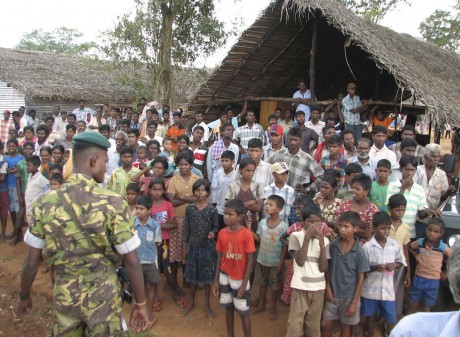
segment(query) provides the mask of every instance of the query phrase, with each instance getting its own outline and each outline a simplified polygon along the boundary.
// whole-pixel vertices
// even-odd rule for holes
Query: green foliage
[[[21,49],[37,51],[42,51],[58,53],[65,53],[69,54],[82,55],[90,50],[94,46],[93,43],[78,43],[74,41],[84,36],[83,34],[77,30],[64,27],[59,27],[50,32],[44,31],[41,29],[34,29],[29,33],[25,33],[16,47],[16,48]]]
[[[355,13],[361,16],[367,20],[375,23],[379,23],[384,17],[388,12],[395,8],[398,4],[403,3],[408,3],[408,0],[335,0],[342,4]]]
[[[422,35],[425,40],[448,50],[455,51],[460,51],[460,0],[457,0],[457,4],[454,7],[454,12],[452,12],[441,10],[437,10],[420,24],[419,29]]]

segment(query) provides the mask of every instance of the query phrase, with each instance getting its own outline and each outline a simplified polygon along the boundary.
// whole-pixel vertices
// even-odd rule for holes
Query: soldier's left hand
[[[30,297],[27,299],[23,300],[19,300],[18,304],[17,305],[16,310],[19,316],[25,316],[27,313],[27,309],[32,309],[33,304],[32,303],[32,298]]]

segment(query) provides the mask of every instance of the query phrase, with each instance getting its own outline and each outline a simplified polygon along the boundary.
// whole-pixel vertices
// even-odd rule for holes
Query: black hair
[[[245,168],[245,167],[249,165],[253,165],[256,166],[255,162],[252,158],[248,157],[247,157],[245,158],[244,158],[240,161],[239,168],[240,171]]]
[[[339,171],[335,169],[328,169],[324,170],[324,172],[323,176],[324,176],[328,175],[333,177],[337,179],[340,179],[341,177],[341,175]]]
[[[263,147],[263,143],[261,139],[257,138],[253,138],[249,140],[248,145],[248,149],[251,148],[258,148],[262,149]]]
[[[151,180],[149,184],[149,191],[155,185],[159,185],[162,187],[163,191],[162,198],[167,201],[169,201],[169,200],[166,194],[166,188],[164,180],[161,178],[156,178],[152,180]]]
[[[139,130],[135,128],[131,128],[126,132],[129,136],[129,134],[134,134],[136,138],[139,138],[140,134]]]
[[[352,134],[354,138],[354,134],[353,131],[349,130],[345,130],[343,131],[342,131],[340,135],[342,136],[340,137],[344,138],[345,135],[348,134]]]
[[[233,124],[230,122],[226,122],[220,126],[220,131],[221,133],[226,129],[224,128],[231,127],[233,128]]]
[[[221,159],[224,158],[226,158],[233,161],[235,160],[235,155],[232,151],[226,150],[227,151],[223,151],[221,155]]]
[[[305,116],[305,112],[301,110],[300,110],[295,113],[295,117],[300,116],[298,115],[302,115]]]
[[[275,202],[275,203],[277,207],[282,209],[283,208],[285,204],[285,200],[281,196],[273,194],[268,197],[267,200],[271,200],[271,201]]]
[[[31,131],[34,135],[35,133],[35,131],[33,127],[31,126],[25,126],[23,129],[24,134],[26,131]]]
[[[166,157],[162,156],[157,156],[159,157],[154,158],[152,162],[151,163],[152,168],[156,163],[160,163],[162,164],[164,169],[167,170],[168,168],[168,161]]]
[[[63,169],[63,165],[56,163],[49,163],[49,171],[51,172],[53,170],[59,170],[61,173],[62,175]]]
[[[25,162],[30,162],[32,165],[37,166],[37,167],[41,165],[41,160],[39,156],[33,155],[25,159],[27,161]]]
[[[301,130],[298,128],[290,128],[288,132],[288,137],[292,137],[301,138],[302,134],[302,130]]]
[[[58,150],[64,154],[65,150],[64,146],[59,144],[57,144],[52,147],[52,151],[57,150]]]
[[[206,179],[200,179],[196,181],[195,182],[192,187],[192,191],[194,194],[196,190],[202,186],[206,189],[205,190],[208,194],[209,196],[210,192],[210,182]]]
[[[395,194],[391,196],[388,201],[388,208],[391,209],[392,209],[403,206],[407,206],[407,199],[401,194]]]
[[[192,133],[196,131],[196,130],[200,130],[204,133],[205,132],[204,128],[200,125],[196,125],[193,129],[193,132]]]
[[[45,124],[48,120],[52,120],[54,124],[55,118],[54,117],[49,115],[50,116],[46,116],[44,120],[45,122]]]
[[[79,122],[78,120],[76,124],[78,125],[79,123],[83,123],[85,126],[85,128],[87,124],[86,121],[82,120],[79,120]]]
[[[76,125],[72,124],[67,124],[66,126],[66,130],[72,129],[75,133],[77,129]]]
[[[343,144],[343,140],[341,136],[337,134],[333,134],[329,139],[328,138],[327,145],[338,145],[340,148]]]
[[[277,121],[277,116],[274,114],[270,114],[267,119],[267,121],[270,121],[270,119],[276,119]]]
[[[313,198],[311,196],[305,195],[301,195],[297,197],[296,197],[294,201],[294,204],[302,204],[300,205],[304,206],[308,204],[312,204],[313,202]]]
[[[349,222],[353,227],[357,227],[359,226],[361,222],[360,217],[358,213],[353,211],[347,211],[343,213],[342,213],[339,218],[339,222],[341,221],[345,222]]]
[[[153,125],[157,128],[158,126],[158,122],[154,120],[152,120],[147,123],[147,127],[149,127]]]
[[[382,167],[386,168],[390,170],[392,169],[392,166],[390,161],[386,159],[382,159],[377,162],[377,166],[376,166],[377,168]]]
[[[379,211],[373,215],[373,219],[372,220],[373,226],[377,227],[378,226],[383,224],[384,225],[391,225],[391,219],[390,215],[386,212],[382,211]]]
[[[377,126],[374,126],[372,130],[372,134],[375,135],[378,133],[382,133],[387,134],[387,128],[383,126],[379,125],[375,125]]]
[[[331,175],[323,175],[323,178],[321,182],[325,182],[330,184],[332,187],[333,188],[337,187],[337,181],[336,177],[335,177]]]
[[[310,108],[310,112],[315,111],[321,112],[321,108],[318,106],[311,106]]]
[[[144,145],[139,145],[137,149],[137,151],[142,150],[143,150],[147,151],[147,147]]]
[[[187,142],[187,147],[190,143],[190,137],[189,139],[188,135],[184,134],[180,135],[177,138],[177,142],[179,142],[181,140],[185,140],[186,144]]]
[[[151,209],[153,204],[153,200],[151,196],[145,195],[141,195],[143,196],[139,196],[136,200],[136,205],[142,206],[149,210]]]
[[[129,127],[131,125],[131,121],[128,119],[124,119],[119,123],[122,125],[127,125]]]
[[[102,133],[103,131],[107,131],[110,132],[111,130],[111,128],[109,124],[104,124],[99,127],[99,132]]]
[[[52,154],[52,150],[51,146],[45,146],[41,148],[40,151],[40,155],[42,151],[46,151],[47,152],[51,155]]]
[[[17,111],[13,111],[12,114],[12,116],[19,117],[19,112]]]
[[[9,145],[11,143],[16,144],[14,145],[18,146],[18,142],[17,139],[11,139],[7,140],[7,145]]]
[[[132,183],[127,184],[126,189],[126,191],[133,191],[137,193],[140,193],[140,186],[136,183],[132,182]]]
[[[204,115],[204,111],[201,109],[197,109],[195,112],[195,116],[198,114]]]
[[[363,173],[363,170],[361,166],[357,163],[350,163],[348,164],[347,164],[344,170],[345,171],[345,175],[349,175],[359,173]]]
[[[328,125],[328,123],[327,125],[328,121],[333,121],[335,125],[336,121],[336,118],[329,116],[328,117],[327,116],[325,120],[326,126],[328,126],[330,128],[334,127],[334,129],[336,128],[332,125]]]
[[[418,145],[416,141],[412,139],[403,139],[401,142],[400,147],[401,151],[406,148],[409,147],[411,147],[416,148]]]
[[[370,191],[372,186],[372,180],[369,175],[363,174],[359,174],[353,178],[351,183],[352,185],[356,183],[356,184],[360,184],[364,190]]]
[[[416,134],[416,130],[415,127],[409,124],[407,124],[402,128],[401,132],[403,133],[405,131],[410,131],[414,133],[415,134]]]
[[[23,149],[27,147],[31,147],[31,148],[35,149],[35,144],[32,142],[27,142],[25,143],[24,143],[22,147],[23,147]]]
[[[148,141],[146,147],[147,145],[147,149],[148,148],[153,144],[157,145],[159,150],[161,147],[161,145],[159,141],[154,139],[152,141],[152,139]]]
[[[327,130],[332,129],[336,130],[335,129],[335,126],[329,125],[327,125],[322,128],[322,132],[323,136],[325,136],[327,132]]]
[[[40,124],[37,128],[35,133],[37,134],[40,131],[45,131],[45,134],[48,136],[49,135],[51,131],[49,127],[48,126],[44,124]]]
[[[176,112],[173,113],[173,117],[181,117],[181,113],[176,111]]]
[[[399,159],[400,168],[403,168],[410,164],[416,168],[417,168],[418,164],[418,159],[414,156],[402,156],[400,160]]]
[[[443,220],[441,218],[433,217],[434,218],[430,218],[427,222],[427,227],[432,224],[440,227],[441,230],[444,231],[445,224]]]
[[[315,215],[321,218],[322,218],[322,214],[319,205],[313,204],[308,204],[302,208],[301,216],[303,221],[311,215]]]
[[[228,116],[228,113],[225,111],[221,112],[219,115],[219,119],[223,116]]]
[[[246,210],[244,204],[241,200],[237,199],[231,199],[233,200],[228,200],[225,205],[225,208],[229,208],[235,211],[238,215],[242,215],[244,214]]]
[[[131,154],[129,155],[134,156],[134,150],[130,147],[126,146],[120,150],[120,157],[124,155],[125,154]]]
[[[74,113],[70,113],[67,115],[67,119],[68,118],[72,117],[76,119],[76,115]]]
[[[55,173],[50,176],[49,181],[53,180],[57,181],[61,186],[64,182],[64,180],[62,174],[56,173]]]
[[[176,166],[180,166],[179,165],[180,160],[186,160],[189,164],[193,166],[194,160],[194,154],[192,150],[188,149],[178,153],[176,156],[175,161]]]

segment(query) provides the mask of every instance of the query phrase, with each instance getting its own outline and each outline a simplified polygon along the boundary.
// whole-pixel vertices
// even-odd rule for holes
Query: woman
[[[159,155],[161,151],[161,147],[160,143],[156,140],[149,140],[147,144],[147,159],[150,161],[154,159]]]
[[[41,162],[40,173],[41,173],[45,176],[47,176],[49,169],[48,163],[51,161],[52,153],[52,148],[49,146],[45,146],[40,149],[40,156]]]

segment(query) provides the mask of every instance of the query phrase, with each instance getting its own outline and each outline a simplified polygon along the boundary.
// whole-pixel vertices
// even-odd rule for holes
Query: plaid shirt
[[[343,114],[345,120],[345,124],[356,125],[360,124],[360,113],[352,113],[350,110],[359,108],[361,105],[360,97],[356,95],[352,98],[348,95],[342,100],[342,104],[344,108]]]
[[[239,140],[240,144],[243,149],[247,149],[249,140],[253,139],[254,138],[258,138],[264,141],[264,130],[259,124],[255,123],[251,129],[247,124],[236,129],[233,136],[233,140]]]
[[[8,139],[8,134],[9,130],[13,128],[14,126],[11,119],[7,121],[4,120],[6,119],[1,119],[0,122],[0,138],[4,145],[6,149],[6,143]]]
[[[329,169],[333,169],[339,171],[341,176],[339,182],[338,186],[339,188],[344,186],[345,168],[348,162],[344,159],[343,155],[340,155],[339,159],[336,161],[331,161],[330,155],[329,155],[325,158],[321,159],[320,163],[322,168],[325,170]]]
[[[300,149],[297,154],[291,155],[288,149],[284,149],[277,152],[267,159],[266,161],[271,164],[278,162],[284,162],[289,165],[290,171],[287,183],[290,186],[294,187],[298,184],[306,184],[310,182],[310,176],[313,175],[316,179],[311,188],[318,190],[321,179],[324,172],[323,168],[308,154]]]

